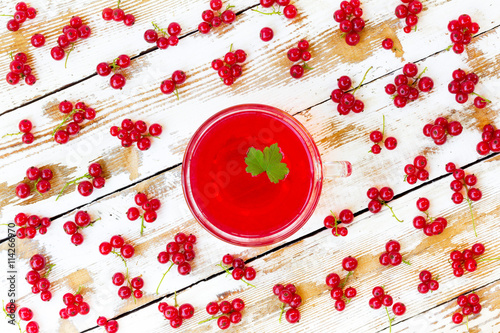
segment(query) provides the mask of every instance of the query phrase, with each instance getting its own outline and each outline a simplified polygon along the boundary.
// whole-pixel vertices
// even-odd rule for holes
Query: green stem
[[[280,11],[275,9],[273,5],[272,10],[273,8],[273,12],[268,13],[264,12],[254,9],[251,10],[261,14],[266,15],[283,15]]]
[[[466,316],[466,327],[468,332],[469,332],[468,321],[468,316]]]
[[[281,307],[281,310],[279,318],[279,323],[281,323],[281,319],[284,312],[284,303],[282,303],[280,309]]]
[[[399,220],[395,214],[392,207],[387,204],[388,203],[383,202],[383,205],[389,208],[391,212],[393,217],[399,222],[401,223],[405,221],[403,220]]]
[[[472,203],[470,199],[466,198],[467,201],[469,206],[472,218],[474,232],[476,237],[478,237],[478,235],[476,230],[475,221],[472,208]]]
[[[368,73],[373,67],[372,65],[365,73],[363,78],[359,85],[353,90],[352,94],[354,94],[361,86],[365,80]]]
[[[22,133],[23,132],[20,132],[16,133],[12,133],[6,134],[1,137],[2,139],[8,136],[12,136],[21,135]]]
[[[41,179],[40,177],[39,179],[37,179],[34,185],[34,188],[37,193],[41,196],[43,196],[42,193],[39,192],[36,186],[39,182]]]
[[[48,269],[43,276],[44,278],[48,276],[48,274],[51,272],[52,268],[57,264],[50,264],[46,266],[49,268]]]
[[[155,30],[159,31],[160,32],[165,36],[168,36],[169,34],[158,26],[156,23],[152,22],[152,24]]]
[[[411,263],[410,262],[406,260],[402,260],[403,263],[407,265],[411,265]]]
[[[117,8],[121,8],[120,7],[121,0],[118,0],[117,4]]]
[[[59,194],[56,198],[56,202],[58,200],[60,196],[61,196],[68,186],[72,185],[73,184],[77,184],[75,183],[84,178],[85,178],[89,179],[93,177],[88,173],[83,176],[79,177],[72,181],[66,183],[62,190],[61,190]]]
[[[144,228],[146,228],[145,224],[144,223],[144,218],[142,214],[141,217],[141,227],[140,234],[142,237]]]
[[[385,115],[383,115],[383,127],[382,136],[384,136],[385,130]]]
[[[477,260],[475,261],[479,262],[486,261],[491,261],[500,260],[500,258],[486,258]]]
[[[347,276],[346,276],[344,280],[340,286],[340,288],[342,288],[343,289],[345,285],[346,285],[348,280],[350,276],[354,274],[354,271],[349,271]]]
[[[212,320],[217,319],[221,317],[226,315],[227,314],[223,314],[218,316],[213,316],[209,318],[199,322],[198,324],[202,324],[206,322],[208,322]]]
[[[83,285],[80,285],[78,288],[77,292],[74,294],[76,295],[80,294],[82,289],[83,289]]]
[[[311,70],[315,68],[309,66],[305,61],[302,67],[307,70]]]
[[[14,15],[4,14],[0,14],[0,16],[3,16],[14,17]]]
[[[477,96],[481,98],[488,103],[492,103],[491,100],[487,99],[480,95],[474,92],[472,92],[472,94]]]
[[[412,84],[411,86],[415,85],[424,73],[426,72],[427,68],[426,66],[424,69],[415,80]]]
[[[174,91],[174,93],[176,96],[179,101],[179,96],[177,86]]]
[[[389,329],[390,329],[389,333],[391,333],[392,329],[392,323],[394,319],[393,317],[392,320],[389,314],[388,309],[389,308],[385,307],[386,311],[389,321],[389,325],[390,325]]]
[[[174,263],[171,264],[171,265],[165,273],[164,273],[162,278],[156,290],[156,294],[158,295],[159,291],[159,287],[161,286],[162,282],[164,279],[166,275],[170,270],[173,267]]]
[[[118,253],[115,251],[111,251],[111,253],[112,253],[119,257],[123,262],[126,268],[126,275],[128,278],[129,273],[128,266],[125,260],[120,253]]]
[[[57,131],[72,118],[75,113],[81,111],[86,111],[82,109],[75,109],[71,111],[57,127],[53,130],[52,135],[53,137]]]
[[[74,44],[73,42],[70,50],[69,50],[66,56],[65,63],[65,68],[67,68],[67,62],[70,54],[73,50],[74,48]]]

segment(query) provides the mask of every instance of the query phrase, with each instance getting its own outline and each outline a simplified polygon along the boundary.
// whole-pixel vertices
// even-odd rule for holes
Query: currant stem
[[[311,70],[315,68],[309,66],[305,61],[302,67],[307,70]]]
[[[466,316],[466,327],[468,332],[469,332],[468,321],[468,316]]]
[[[354,274],[354,271],[349,271],[343,282],[340,286],[340,288],[342,288],[343,289],[345,285],[346,285],[348,280],[350,276]]]
[[[390,324],[389,329],[390,329],[389,333],[393,332],[392,331],[392,321],[395,319],[391,319],[390,315],[389,314],[388,309],[389,308],[385,307],[386,311],[389,321],[389,326]]]
[[[281,323],[281,319],[284,312],[284,308],[285,304],[283,302],[280,308],[281,310],[279,318],[279,323]]]
[[[82,289],[83,289],[83,285],[80,285],[76,293],[74,294],[76,295],[80,294]]]
[[[275,9],[273,5],[272,10],[273,8],[273,12],[268,13],[264,12],[254,9],[251,10],[261,14],[266,15],[275,15],[275,14],[279,15],[283,15],[280,11]]]
[[[219,266],[225,270],[227,274],[227,275],[231,275],[231,274],[228,268],[223,265],[222,266],[222,262],[219,264],[216,265]],[[256,288],[255,286],[247,281],[243,278],[240,280],[242,281],[248,285],[249,286]]]
[[[143,236],[143,232],[144,228],[146,228],[145,224],[144,223],[144,218],[142,214],[141,217],[141,228],[140,235]]]
[[[14,15],[4,14],[0,14],[0,16],[3,16],[14,17]]]
[[[56,202],[63,193],[67,187],[73,184],[74,184],[80,180],[84,178],[90,179],[93,177],[90,174],[86,173],[85,175],[77,178],[72,181],[66,183],[62,190],[60,192],[56,199]]]
[[[51,272],[52,268],[57,264],[50,264],[46,266],[49,268],[48,269],[43,276],[44,278],[48,276],[48,274]]]
[[[174,299],[176,309],[178,306],[177,299],[177,295],[175,290],[174,292]]]
[[[42,196],[42,193],[39,192],[36,186],[39,182],[41,178],[40,178],[38,179],[37,179],[34,185],[35,185],[34,188],[37,193],[41,196]]]
[[[125,265],[126,269],[126,275],[128,278],[129,273],[128,266],[125,260],[122,256],[122,255],[118,253],[115,251],[111,251],[111,253],[112,253],[119,257],[120,258],[121,258]]]
[[[393,217],[399,222],[401,223],[405,221],[403,220],[399,220],[395,214],[392,207],[388,205],[388,204],[384,202],[383,205],[389,208],[391,212]]]
[[[477,96],[481,98],[488,103],[492,103],[491,100],[487,99],[480,95],[474,92],[472,92],[472,94]]]
[[[162,279],[161,279],[159,284],[156,290],[156,294],[158,295],[159,291],[159,287],[161,286],[162,282],[164,279],[166,275],[170,270],[173,266],[174,264],[172,261],[172,263],[168,269],[163,275]]]
[[[472,207],[472,203],[470,199],[466,198],[467,201],[469,206],[472,218],[473,225],[475,236],[478,237],[478,235],[476,229],[474,217]]]
[[[487,261],[491,261],[500,260],[500,258],[483,258],[485,259],[480,259],[476,261],[478,262]]]
[[[121,0],[118,0],[117,4],[117,8],[121,8],[118,6],[120,6]]]
[[[209,318],[199,322],[198,324],[202,324],[206,322],[208,322],[212,320],[217,319],[221,317],[226,315],[227,314],[223,314],[218,316],[213,316]]]
[[[363,78],[359,85],[353,90],[352,94],[354,94],[361,86],[365,80],[368,73],[373,67],[372,65],[365,73]]]
[[[177,86],[174,91],[174,93],[176,96],[179,101],[179,96]]]
[[[427,68],[426,66],[424,69],[415,80],[412,84],[411,86],[415,85],[424,73],[426,72]]]
[[[85,111],[82,109],[73,109],[68,116],[66,116],[62,122],[53,130],[52,135],[53,136],[54,136],[56,132],[70,120],[76,112],[81,111]]]
[[[66,56],[65,63],[65,68],[67,68],[67,63],[70,53],[73,51],[74,47],[74,43],[70,44],[72,45],[70,50],[68,52]]]
[[[157,25],[156,23],[152,22],[152,24],[154,27],[154,29],[160,32],[165,36],[168,36],[168,33],[166,32]]]
[[[6,134],[1,137],[2,139],[8,136],[14,136],[22,134],[22,132],[17,132],[19,133],[10,133]]]
[[[410,262],[406,260],[402,260],[403,263],[407,265],[411,265],[411,263]]]

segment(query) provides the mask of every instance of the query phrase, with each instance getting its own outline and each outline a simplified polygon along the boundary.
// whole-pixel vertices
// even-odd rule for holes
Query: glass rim
[[[181,179],[184,198],[191,212],[200,225],[211,234],[217,238],[231,244],[246,247],[255,247],[269,245],[279,242],[289,237],[302,228],[312,215],[318,203],[321,192],[323,180],[323,170],[320,153],[311,135],[299,121],[287,113],[277,108],[271,106],[259,104],[242,104],[227,108],[214,114],[201,125],[196,131],[190,140],[186,148],[182,164]],[[195,200],[192,192],[190,178],[190,163],[194,152],[207,131],[215,124],[225,118],[240,112],[247,112],[249,111],[263,112],[278,118],[286,123],[298,133],[306,144],[307,150],[312,161],[312,169],[313,173],[311,191],[308,201],[299,214],[284,228],[275,233],[266,236],[254,237],[244,237],[231,234],[224,231],[213,225],[205,216]]]

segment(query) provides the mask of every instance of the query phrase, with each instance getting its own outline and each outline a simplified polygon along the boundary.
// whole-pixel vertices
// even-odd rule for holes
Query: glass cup
[[[182,166],[182,183],[184,195],[189,208],[196,219],[206,230],[219,239],[235,245],[251,247],[269,245],[283,240],[294,234],[306,223],[313,213],[319,201],[324,177],[349,177],[352,172],[352,166],[348,161],[334,162],[322,162],[317,146],[309,133],[299,121],[285,112],[273,107],[259,104],[246,104],[231,107],[219,112],[210,118],[195,132],[186,149]],[[293,176],[288,175],[277,184],[291,185],[286,192],[277,185],[273,187],[264,174],[254,180],[246,173],[242,164],[250,145],[265,147],[275,142],[279,143],[280,149],[284,147],[283,158],[295,159],[293,165],[297,166],[301,163],[307,163],[308,167],[297,168]],[[251,219],[243,226],[237,226],[238,222],[259,210],[239,206],[240,202],[227,194],[234,193],[236,197],[254,183],[240,183],[241,178],[248,182],[264,182],[259,195],[263,197],[268,196],[269,200],[289,200],[284,203],[276,203],[283,214],[264,222],[262,218]],[[211,170],[215,164],[225,163],[223,171]],[[206,173],[210,173],[214,181],[206,183]],[[234,143],[234,149],[229,148],[224,151],[228,143]],[[217,139],[227,136],[223,144]],[[279,223],[272,228],[268,225],[274,222]],[[300,198],[296,198],[299,192],[305,194]],[[295,201],[301,202],[292,210]],[[304,156],[298,155],[297,151],[303,152]],[[245,135],[245,130],[253,134]],[[296,143],[295,147],[290,146],[292,142]],[[271,192],[277,189],[276,196]],[[260,126],[262,120],[266,125]],[[287,209],[291,211],[289,217]]]

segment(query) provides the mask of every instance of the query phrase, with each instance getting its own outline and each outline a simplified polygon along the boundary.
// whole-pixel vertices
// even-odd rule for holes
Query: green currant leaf
[[[258,150],[251,146],[244,161],[247,165],[246,172],[250,173],[252,176],[256,176],[264,172],[266,172],[270,181],[275,184],[284,179],[289,172],[286,164],[281,162],[283,158],[277,143],[276,143],[268,147],[265,147],[263,151]]]

